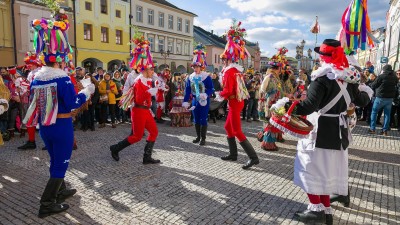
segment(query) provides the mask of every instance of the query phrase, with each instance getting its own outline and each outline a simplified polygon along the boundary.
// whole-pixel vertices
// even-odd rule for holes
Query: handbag
[[[104,94],[102,95],[101,95],[99,100],[101,104],[102,103],[108,103],[109,97],[108,99],[108,94]]]

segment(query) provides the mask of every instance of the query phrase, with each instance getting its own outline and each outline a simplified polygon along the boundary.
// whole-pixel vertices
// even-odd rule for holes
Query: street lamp
[[[166,60],[169,56],[170,55],[170,51],[168,49],[166,52],[162,49],[161,48],[160,53],[161,55],[164,60],[164,64],[166,65]]]

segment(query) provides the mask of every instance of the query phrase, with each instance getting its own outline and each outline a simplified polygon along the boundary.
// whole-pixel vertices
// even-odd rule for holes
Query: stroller
[[[213,123],[216,123],[216,119],[220,119],[225,116],[226,116],[227,112],[227,106],[226,108],[227,102],[226,100],[225,100],[221,102],[211,99],[210,101],[209,118],[213,120]]]

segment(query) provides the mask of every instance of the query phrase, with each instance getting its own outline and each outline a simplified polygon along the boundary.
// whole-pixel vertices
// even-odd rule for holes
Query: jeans
[[[376,97],[372,108],[371,119],[370,129],[374,131],[375,131],[376,127],[376,123],[377,117],[378,112],[383,108],[385,116],[384,119],[383,131],[388,131],[390,127],[390,120],[391,110],[392,106],[393,98],[382,98]]]
[[[102,124],[106,123],[108,116],[107,112],[107,108],[109,109],[110,117],[111,115],[111,120],[112,124],[115,124],[115,104],[111,104],[103,103],[101,105],[101,117],[100,124]]]
[[[255,121],[257,119],[257,115],[254,112],[256,111],[253,109],[258,109],[256,108],[257,106],[257,100],[255,99],[248,99],[247,112],[247,118],[249,121],[252,116]]]
[[[242,110],[242,118],[245,119],[246,119],[247,115],[246,117],[247,113],[247,110],[249,101],[250,100],[246,99],[244,101],[244,106]]]

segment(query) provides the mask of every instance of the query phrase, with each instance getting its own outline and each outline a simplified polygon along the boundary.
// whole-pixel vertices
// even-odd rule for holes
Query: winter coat
[[[396,86],[398,83],[398,79],[392,69],[391,65],[384,65],[382,74],[378,76],[372,84],[371,86],[372,88],[375,92],[375,96],[381,98],[395,98],[396,96],[396,90],[397,92]]]
[[[111,80],[110,81],[110,92],[108,94],[108,104],[116,104],[116,96],[118,93],[117,85]],[[106,82],[107,81],[103,80],[99,83],[99,92],[100,96],[105,95],[107,94],[106,89]]]

